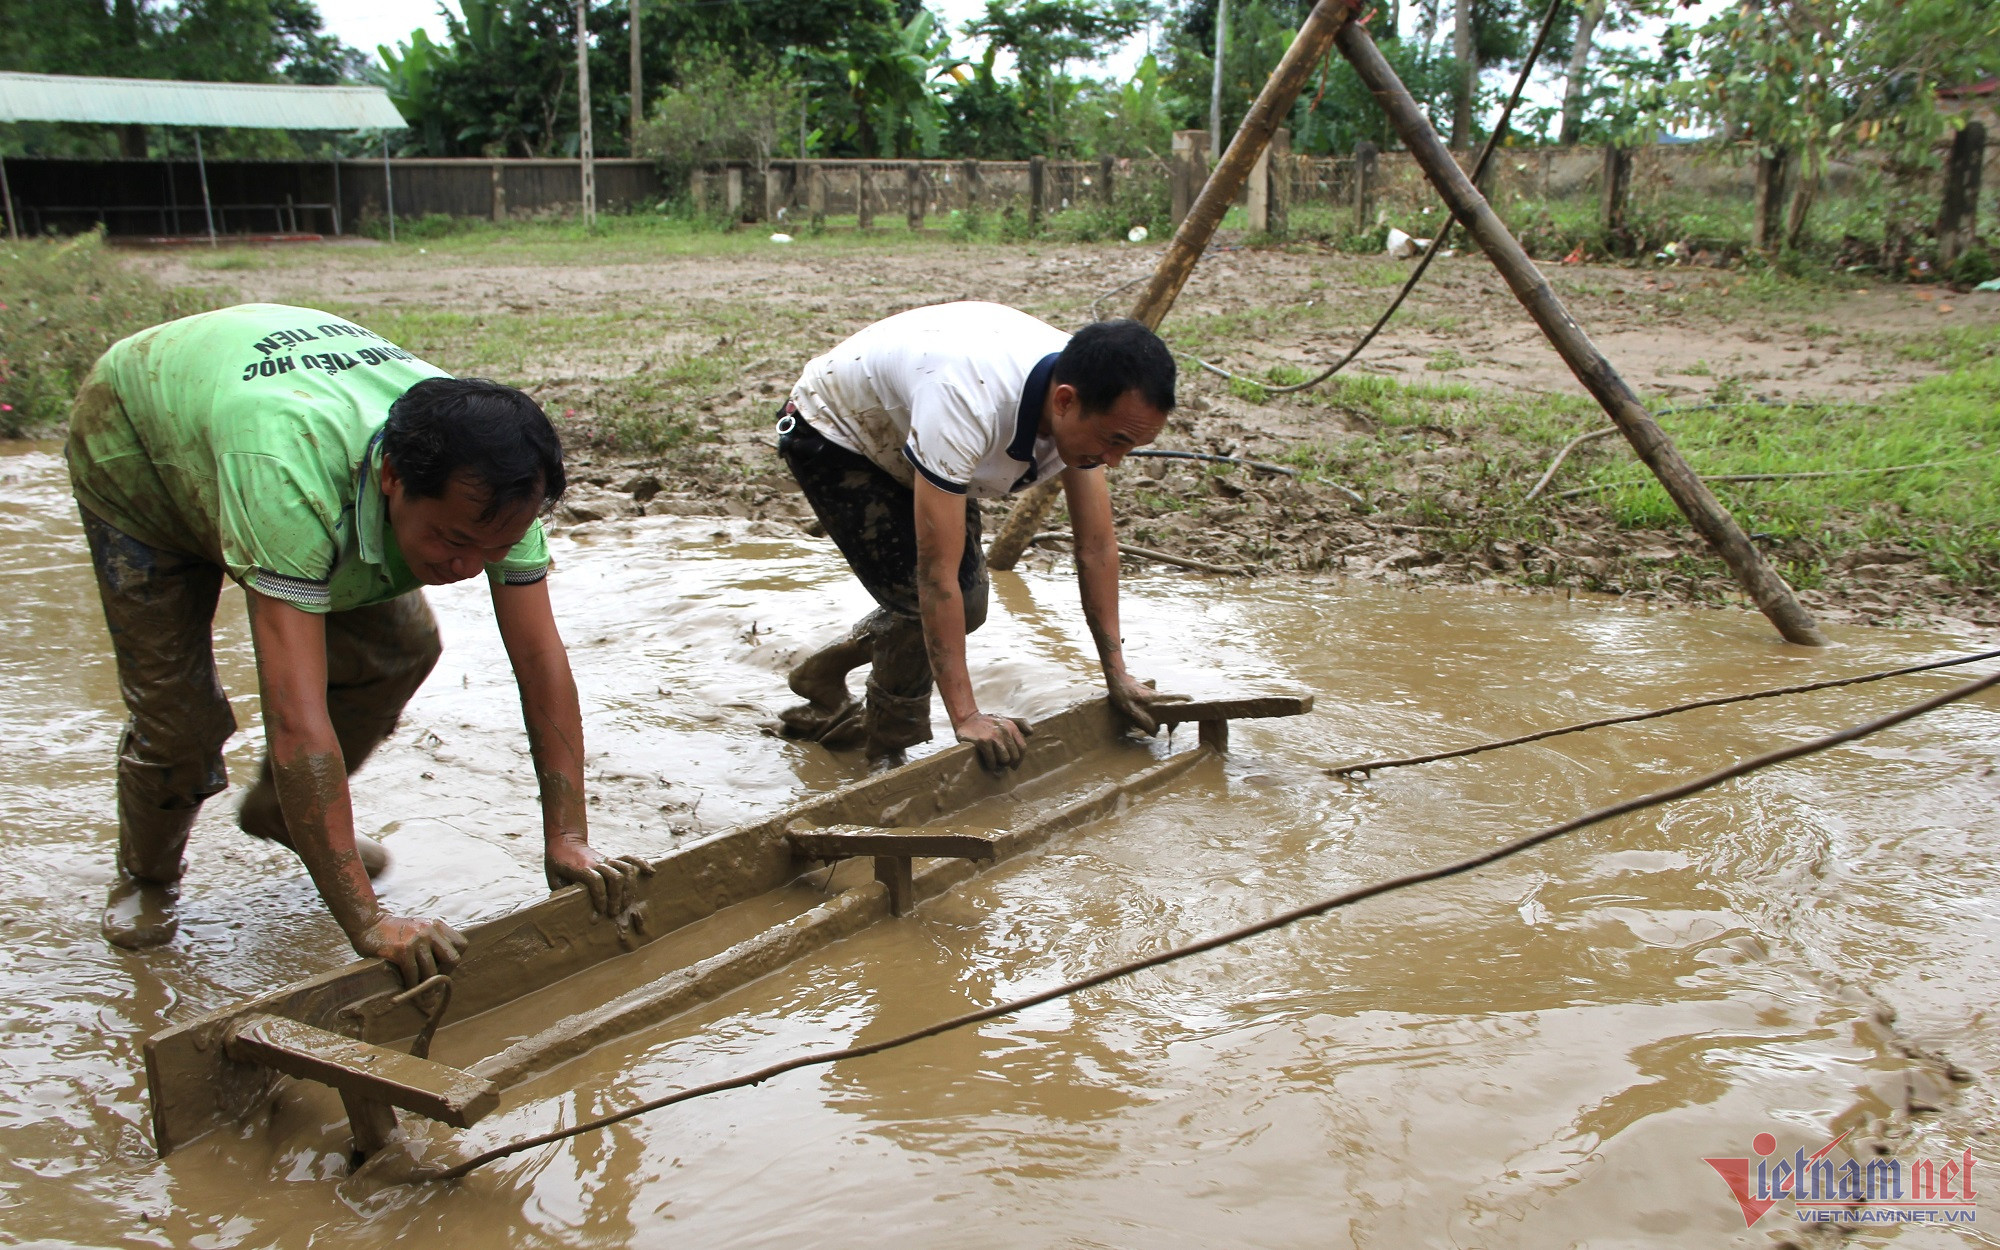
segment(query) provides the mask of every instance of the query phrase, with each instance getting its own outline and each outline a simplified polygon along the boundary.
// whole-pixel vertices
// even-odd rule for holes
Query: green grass
[[[671,301],[639,310],[598,308],[580,312],[557,309],[471,313],[436,309],[347,305],[335,299],[321,304],[460,376],[487,376],[530,390],[566,431],[620,453],[653,454],[718,436],[722,424],[711,415],[718,395],[741,394],[748,378],[778,366],[792,367],[811,314],[784,306],[755,308],[709,300]]]
[[[1742,526],[1775,552],[1786,574],[1804,587],[1821,583],[1826,562],[1859,546],[1896,545],[1919,551],[1934,571],[1963,586],[2000,588],[2000,328],[1955,328],[1935,336],[1936,356],[1953,367],[1877,405],[1777,406],[1740,402],[1722,407],[1654,411],[1688,462],[1703,476],[1866,469],[1941,462],[1940,468],[1764,483],[1711,483]],[[1542,499],[1524,499],[1559,447],[1579,433],[1603,426],[1604,415],[1586,398],[1500,394],[1448,383],[1412,384],[1350,373],[1300,397],[1314,406],[1340,413],[1359,436],[1294,447],[1284,459],[1306,472],[1361,491],[1401,522],[1458,527],[1435,541],[1447,549],[1468,550],[1499,540],[1550,541],[1572,522],[1603,516],[1620,529],[1686,532],[1686,521],[1620,438],[1602,439],[1577,448]],[[1654,571],[1658,577],[1715,577],[1720,563],[1703,555]],[[1440,502],[1454,494],[1476,504],[1471,516],[1452,519]],[[1566,502],[1552,496],[1565,489],[1602,483],[1616,488]]]
[[[212,292],[197,288],[169,289],[120,265],[95,232],[66,240],[25,240],[0,247],[0,437],[11,438],[55,432],[65,420],[75,391],[99,356],[113,342],[140,329],[227,302]]]
[[[1902,544],[1927,554],[1933,570],[1964,584],[2000,585],[2000,357],[1990,353],[1914,386],[1879,407],[1789,408],[1754,405],[1672,414],[1661,421],[1694,468],[1705,476],[1857,470],[1923,464],[1944,466],[1894,474],[1865,474],[1765,483],[1715,483],[1713,487],[1747,529],[1783,542],[1801,542],[1829,555],[1863,544]],[[1648,481],[1606,492],[1601,505],[1624,527],[1653,527],[1678,523],[1678,515],[1660,487]],[[1629,456],[1606,457],[1592,468],[1584,482],[1615,483],[1644,477]],[[1987,347],[2000,346],[2000,332],[1986,330]]]

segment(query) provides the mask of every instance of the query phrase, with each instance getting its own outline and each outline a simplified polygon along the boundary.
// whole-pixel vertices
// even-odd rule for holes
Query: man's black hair
[[[452,476],[463,473],[487,496],[478,518],[484,522],[526,500],[535,503],[537,512],[545,512],[565,493],[567,482],[560,442],[546,413],[531,397],[517,389],[484,379],[439,377],[416,383],[392,404],[382,434],[384,458],[392,462],[410,494],[420,498],[442,498]]]
[[[1165,414],[1175,407],[1176,362],[1170,350],[1152,330],[1136,320],[1122,318],[1095,322],[1082,328],[1068,342],[1054,366],[1052,381],[1074,386],[1085,413],[1106,412],[1126,392],[1137,389],[1145,401]]]

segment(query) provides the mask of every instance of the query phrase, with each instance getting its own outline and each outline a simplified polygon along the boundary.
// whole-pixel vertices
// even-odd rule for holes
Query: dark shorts
[[[914,491],[863,456],[829,440],[788,407],[781,414],[778,453],[801,486],[814,513],[866,589],[883,608],[902,616],[919,617],[916,577],[918,555],[914,514]],[[976,597],[983,605],[986,576],[978,502],[967,498],[964,550],[957,579],[970,609]]]

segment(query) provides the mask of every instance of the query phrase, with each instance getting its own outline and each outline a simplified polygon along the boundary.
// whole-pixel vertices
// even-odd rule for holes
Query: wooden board
[[[766,819],[717,833],[657,860],[658,872],[639,880],[634,904],[616,920],[595,914],[583,889],[572,886],[499,919],[466,929],[470,947],[453,974],[452,1019],[463,1019],[519,998],[721,910],[777,888],[796,877],[801,866],[788,835],[838,825],[910,828],[949,823],[941,818],[979,801],[1007,794],[1024,780],[1054,771],[1085,754],[1127,739],[1127,726],[1105,698],[1096,698],[1036,723],[1020,770],[997,774],[980,767],[974,748],[959,744],[824,795],[807,798]],[[387,998],[403,988],[394,967],[380,960],[360,960],[157,1032],[144,1045],[156,1150],[163,1156],[213,1129],[237,1121],[258,1106],[276,1079],[269,1067],[230,1058],[226,1037],[246,1016],[278,1016],[366,1042],[384,1043],[416,1034],[424,1019],[416,1005],[382,1009]],[[1289,715],[1311,706],[1308,698],[1216,701],[1170,707],[1195,710],[1201,717]],[[965,860],[936,863],[916,881],[919,897],[943,887],[938,869],[972,868]],[[1135,767],[1151,758],[1143,744],[1133,743]]]
[[[846,890],[813,909],[686,968],[677,969],[597,1007],[571,1015],[471,1066],[472,1072],[489,1077],[504,1087],[578,1056],[606,1042],[660,1022],[769,973],[889,915],[888,890],[872,880]],[[1125,780],[1102,787],[1023,826],[983,841],[997,859],[1018,855],[1063,832],[1085,825],[1177,778],[1213,754],[1199,749],[1176,754]],[[917,898],[934,897],[977,871],[968,858],[955,856],[936,860],[913,876]],[[886,838],[920,837],[887,832]]]

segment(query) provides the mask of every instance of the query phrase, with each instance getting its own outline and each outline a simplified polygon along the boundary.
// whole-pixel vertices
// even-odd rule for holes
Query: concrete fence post
[[[921,231],[924,226],[926,205],[925,180],[922,166],[914,161],[905,165],[906,211],[906,221],[910,231]]]
[[[1607,249],[1622,254],[1630,250],[1628,232],[1626,228],[1626,204],[1630,189],[1633,155],[1632,150],[1615,144],[1606,144],[1603,150],[1603,167],[1601,191],[1601,208],[1602,228]]]
[[[1949,268],[1977,236],[1978,201],[1986,146],[1985,127],[1974,120],[1965,125],[1954,138],[1946,167],[1942,204],[1936,232],[1940,268]]]
[[[1354,155],[1354,177],[1353,198],[1355,215],[1354,234],[1366,234],[1373,227],[1375,193],[1378,174],[1379,149],[1372,142],[1362,141],[1356,145]]]
[[[1208,167],[1209,131],[1204,130],[1175,131],[1172,141],[1170,173],[1171,211],[1173,226],[1178,229],[1207,179]]]

